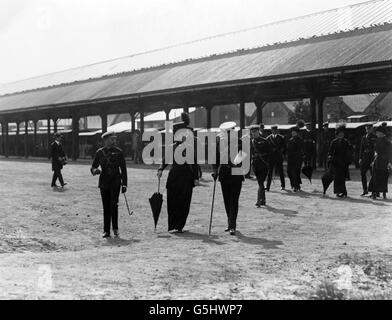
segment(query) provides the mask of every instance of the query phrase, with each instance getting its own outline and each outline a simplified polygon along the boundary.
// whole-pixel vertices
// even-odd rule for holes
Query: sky
[[[352,4],[364,2],[363,0],[155,0],[0,0],[0,83],[6,83],[31,77],[137,53],[227,32],[238,30]]]

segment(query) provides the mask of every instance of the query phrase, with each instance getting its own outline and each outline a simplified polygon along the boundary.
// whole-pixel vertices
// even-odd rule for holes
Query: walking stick
[[[129,206],[125,193],[123,193],[126,204],[127,210],[128,210],[128,214],[131,216],[133,213],[133,209],[131,212]]]
[[[211,210],[210,218],[209,231],[209,237],[211,234],[212,221],[213,213],[214,201],[215,197],[216,183],[217,180],[215,179],[214,181],[213,196]]]

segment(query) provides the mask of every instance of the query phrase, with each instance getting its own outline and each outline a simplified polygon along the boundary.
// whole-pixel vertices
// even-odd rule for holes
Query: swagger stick
[[[126,204],[127,210],[128,210],[128,214],[131,216],[133,213],[133,211],[130,211],[129,205],[126,197],[125,193],[123,193]]]
[[[216,179],[214,179],[213,197],[212,201],[211,212],[210,216],[209,233],[209,237],[211,234],[212,221],[213,213],[214,201],[215,197],[216,183]]]

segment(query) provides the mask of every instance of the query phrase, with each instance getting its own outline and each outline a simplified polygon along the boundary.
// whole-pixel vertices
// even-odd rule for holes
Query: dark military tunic
[[[63,168],[63,161],[60,159],[65,159],[65,154],[62,147],[61,143],[54,141],[51,145],[50,156],[51,154],[52,169],[53,173],[51,186],[54,187],[58,178],[61,184],[63,187],[64,183],[63,177],[61,171]]]
[[[267,139],[271,146],[271,154],[269,164],[269,169],[267,183],[267,190],[269,190],[272,181],[272,177],[274,169],[277,171],[280,177],[281,185],[282,188],[285,188],[285,179],[283,169],[283,159],[286,152],[286,143],[285,139],[282,135],[278,134],[274,135],[270,134]]]
[[[257,204],[265,203],[265,188],[264,183],[266,178],[268,174],[268,170],[269,166],[268,164],[271,153],[271,146],[268,141],[261,136],[257,138],[251,139],[251,144],[252,166],[255,174],[259,185],[258,191]]]
[[[369,191],[374,193],[381,192],[385,193],[388,192],[388,179],[389,175],[388,168],[388,164],[392,164],[392,146],[390,141],[385,137],[381,138],[377,138],[375,145],[375,157],[374,162],[372,168],[372,176],[369,183]]]
[[[371,165],[374,159],[374,155],[375,147],[376,136],[373,134],[366,134],[366,135],[362,137],[360,144],[359,156],[360,164],[360,170],[363,189],[364,193],[368,191],[367,181],[367,177],[366,176],[368,171],[372,172],[371,171]]]
[[[327,165],[328,153],[330,145],[333,139],[332,133],[331,133],[328,131],[323,131],[322,138],[321,148],[320,153],[320,164],[326,169],[327,169]]]
[[[95,155],[91,170],[96,169],[100,166],[101,168],[101,173],[99,179],[99,187],[100,189],[104,212],[104,232],[110,234],[110,224],[112,223],[113,230],[118,230],[118,205],[120,190],[121,186],[127,186],[127,172],[125,159],[123,155],[122,150],[116,147],[106,148],[105,147],[98,150]]]
[[[300,177],[301,173],[301,168],[304,156],[304,144],[303,140],[300,136],[296,136],[289,139],[287,149],[287,157],[288,155],[287,164],[287,172],[290,180],[291,186],[294,190],[299,190],[302,182]]]
[[[301,132],[301,133],[303,140],[304,161],[305,165],[308,166],[312,166],[313,168],[313,164],[316,148],[316,143],[314,138],[312,132],[306,129]]]
[[[331,143],[328,155],[328,158],[330,162],[332,175],[334,180],[334,194],[342,194],[347,196],[347,191],[345,183],[347,175],[348,167],[351,160],[351,147],[347,139],[341,138],[335,138]]]

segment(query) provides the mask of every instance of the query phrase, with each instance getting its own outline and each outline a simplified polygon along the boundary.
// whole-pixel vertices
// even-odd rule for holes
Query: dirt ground
[[[290,191],[281,191],[277,178],[267,196],[267,208],[259,209],[254,207],[257,184],[255,180],[246,180],[241,194],[237,236],[231,236],[224,232],[226,221],[221,191],[218,184],[217,190],[212,235],[208,237],[208,229],[213,183],[209,174],[205,172],[203,184],[194,190],[191,211],[184,234],[176,235],[167,233],[167,215],[165,202],[155,234],[148,199],[156,189],[156,171],[150,168],[128,168],[129,186],[128,199],[135,214],[128,216],[123,196],[119,202],[121,240],[102,240],[102,209],[96,177],[90,176],[88,163],[72,163],[66,166],[63,173],[68,185],[64,191],[53,191],[50,187],[51,170],[49,162],[6,160],[0,161],[0,299],[387,299],[392,298],[392,200],[373,200],[361,197],[361,187],[358,170],[351,170],[352,180],[348,182],[349,198],[344,200],[335,198],[330,188],[327,197],[323,197],[319,171],[312,184],[304,180],[302,193],[295,194]]]

